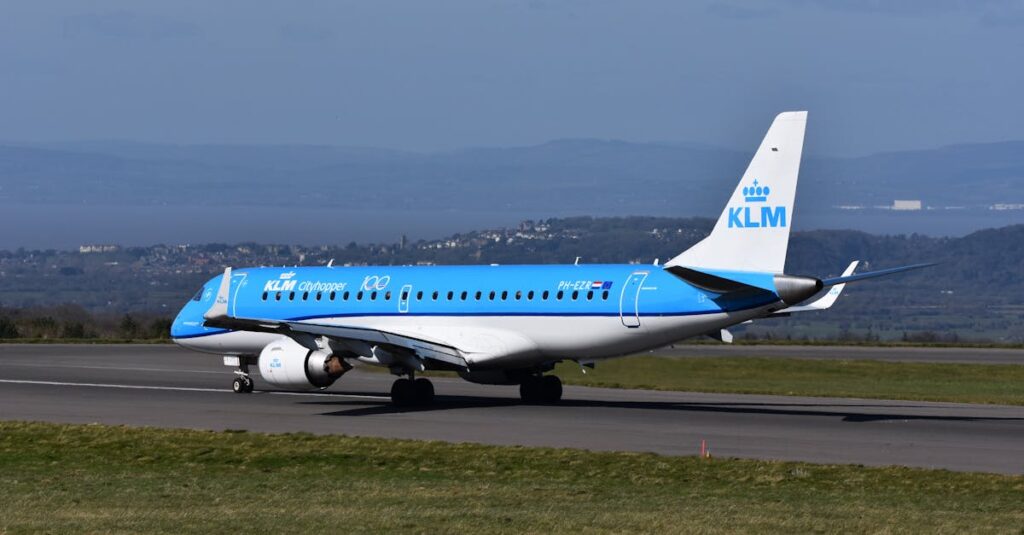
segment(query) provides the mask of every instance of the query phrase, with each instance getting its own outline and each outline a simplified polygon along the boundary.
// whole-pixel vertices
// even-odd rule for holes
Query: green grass
[[[684,391],[916,400],[1024,405],[1024,366],[1010,365],[887,362],[864,360],[819,360],[729,357],[673,358],[650,356],[638,356],[599,362],[595,368],[584,375],[575,363],[560,363],[555,371],[565,383],[578,385]]]
[[[576,450],[486,446],[331,436],[255,434],[0,422],[0,532],[178,533],[265,532],[379,532],[458,533],[831,532],[1024,533],[1024,477],[899,468],[873,468],[759,461],[661,457],[652,454],[594,453]]]

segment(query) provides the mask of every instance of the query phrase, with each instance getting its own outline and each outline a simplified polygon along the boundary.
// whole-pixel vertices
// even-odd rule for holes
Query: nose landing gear
[[[234,380],[232,384],[232,390],[236,393],[251,393],[254,389],[254,381],[246,374],[239,374]]]
[[[253,358],[242,356],[224,356],[224,363],[225,365],[238,367],[235,371],[236,376],[232,383],[232,390],[236,393],[251,393],[254,389],[254,382],[249,374],[249,365]]]

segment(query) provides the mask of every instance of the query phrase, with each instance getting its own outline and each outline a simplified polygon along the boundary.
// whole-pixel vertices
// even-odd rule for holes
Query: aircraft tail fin
[[[710,235],[664,265],[739,271],[780,273],[784,271],[807,117],[807,111],[781,112],[775,119],[733,193]]]

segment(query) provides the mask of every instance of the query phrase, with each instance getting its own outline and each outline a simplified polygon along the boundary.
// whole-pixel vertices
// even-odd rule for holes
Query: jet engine
[[[307,348],[289,337],[281,337],[264,347],[259,356],[258,365],[261,376],[264,380],[278,387],[289,389],[327,388],[352,367],[339,356],[334,354],[329,350]]]

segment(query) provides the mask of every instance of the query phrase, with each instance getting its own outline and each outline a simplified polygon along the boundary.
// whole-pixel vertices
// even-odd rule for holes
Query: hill
[[[516,228],[478,231],[411,243],[326,246],[263,245],[259,244],[136,247],[101,253],[69,251],[0,251],[0,307],[15,308],[72,305],[103,314],[143,313],[171,316],[202,282],[226,266],[279,265],[357,264],[403,265],[412,264],[567,263],[578,257],[585,263],[620,262],[652,263],[656,258],[664,261],[701,239],[711,229],[711,220],[644,217],[618,218],[576,217],[524,223]],[[799,231],[792,235],[787,273],[820,276],[837,275],[853,258],[863,261],[861,271],[924,262],[938,262],[937,267],[851,286],[831,311],[757,323],[736,331],[745,336],[785,338],[910,339],[942,341],[967,340],[1024,343],[1024,280],[1019,276],[1024,260],[1024,224],[977,232],[961,238],[935,238],[917,235],[879,236],[853,231]]]

